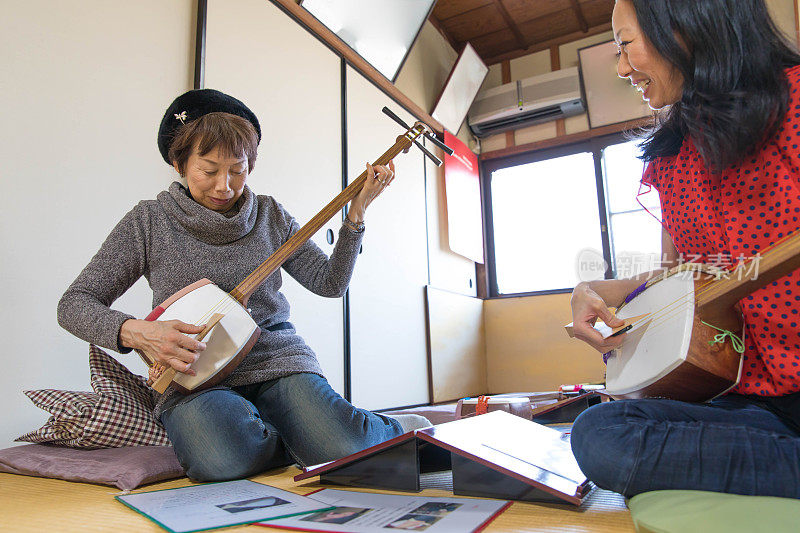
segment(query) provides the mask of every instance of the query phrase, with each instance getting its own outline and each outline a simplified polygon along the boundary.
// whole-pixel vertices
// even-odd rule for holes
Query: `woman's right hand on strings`
[[[625,334],[603,339],[602,334],[593,327],[598,318],[612,328],[621,326],[625,323],[611,312],[603,299],[590,287],[589,283],[583,282],[577,285],[573,291],[571,299],[571,303],[573,322],[573,336],[583,341],[602,353],[608,352],[620,346],[624,340]]]
[[[195,371],[189,366],[198,359],[199,353],[206,349],[206,344],[188,336],[199,334],[205,327],[185,323],[178,320],[158,321],[150,321],[130,319],[123,323],[119,333],[122,346],[137,349],[143,352],[153,360],[157,361],[180,372],[195,376]]]

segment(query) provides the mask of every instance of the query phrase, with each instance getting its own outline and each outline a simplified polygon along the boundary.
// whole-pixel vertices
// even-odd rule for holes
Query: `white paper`
[[[315,500],[266,485],[246,480],[233,481],[198,485],[194,486],[117,496],[118,500],[148,517],[170,531],[177,533],[182,533],[254,522],[267,519],[320,510],[329,507]]]
[[[457,531],[467,533],[479,529],[509,502],[500,500],[378,494],[330,489],[325,489],[308,496],[327,506],[336,506],[331,510],[276,520],[259,524],[270,527],[299,528],[312,531],[364,533],[380,532],[385,533],[389,530],[424,531],[429,533]]]

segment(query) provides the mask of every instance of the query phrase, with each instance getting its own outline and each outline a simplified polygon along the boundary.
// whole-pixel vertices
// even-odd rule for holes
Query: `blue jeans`
[[[741,494],[800,498],[800,434],[784,419],[748,397],[732,394],[705,404],[696,404],[660,399],[625,400],[598,404],[583,412],[574,422],[571,440],[573,452],[584,474],[598,485],[629,497],[647,491],[666,489],[690,489]]]
[[[177,395],[165,404],[160,419],[165,427],[180,462],[191,479],[198,481],[220,481],[248,477],[269,469],[296,463],[306,466],[331,461],[400,435],[402,431],[399,423],[394,419],[354,407],[333,390],[324,378],[312,373],[300,373],[261,383],[233,388],[220,387],[184,396]]]

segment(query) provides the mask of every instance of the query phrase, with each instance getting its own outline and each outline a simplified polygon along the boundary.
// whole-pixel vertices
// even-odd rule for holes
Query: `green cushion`
[[[761,532],[772,533],[800,531],[800,500],[785,498],[758,496],[745,496],[712,492],[685,490],[662,490],[642,493],[629,500],[628,504],[638,533],[685,533],[698,532],[707,533],[740,531],[751,533]]]

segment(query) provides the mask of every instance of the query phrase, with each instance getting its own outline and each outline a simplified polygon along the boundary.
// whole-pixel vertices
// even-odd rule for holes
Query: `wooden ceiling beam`
[[[578,0],[571,0],[571,4],[574,12],[578,21],[580,27],[583,32],[586,33],[589,31],[589,26],[582,9],[580,4]]]
[[[517,41],[519,48],[524,49],[528,47],[528,44],[517,25],[506,9],[501,0],[493,0],[502,17],[515,37]]]
[[[457,42],[446,30],[441,23],[438,18],[431,13],[428,20],[434,27],[445,39],[458,54],[463,46],[462,44]]]
[[[495,64],[566,43],[570,40],[582,39],[610,29],[609,18],[615,0],[553,0],[541,1],[542,9],[533,8],[534,3],[529,0],[439,0],[430,18],[432,23],[457,51],[462,48],[468,40],[487,64]],[[568,32],[567,36],[560,36],[558,32]]]
[[[486,2],[480,3],[471,7],[450,15],[449,17],[440,17],[439,20],[444,23],[446,23],[453,19],[483,8],[487,6],[492,4],[494,0],[487,0]],[[439,5],[437,4],[432,12],[432,14],[436,12]],[[454,0],[454,3],[463,1],[461,0]]]
[[[611,30],[611,23],[609,22],[593,27],[589,27],[587,32],[579,31],[575,32],[545,41],[535,43],[524,49],[520,49],[490,57],[484,57],[482,58],[487,65],[491,65],[499,63],[505,60],[510,60],[547,49],[553,46],[559,46],[567,43]]]
[[[294,0],[270,0],[277,6],[306,29],[316,36],[345,60],[349,64],[369,80],[384,93],[418,119],[424,122],[440,135],[444,133],[444,127],[424,110],[401,91],[376,69],[353,50],[340,38],[303,8]]]

